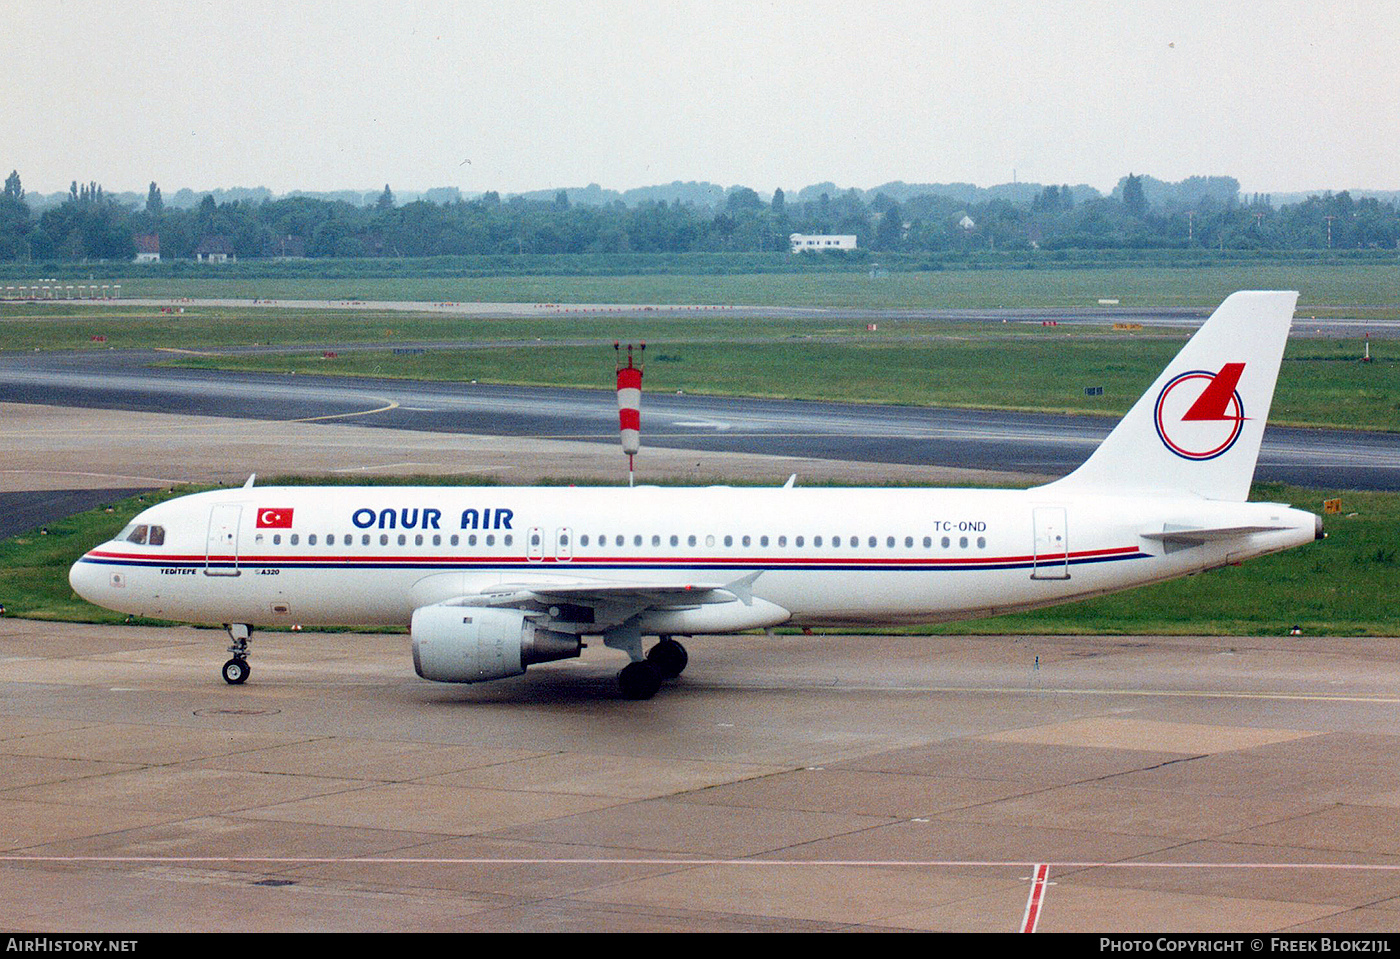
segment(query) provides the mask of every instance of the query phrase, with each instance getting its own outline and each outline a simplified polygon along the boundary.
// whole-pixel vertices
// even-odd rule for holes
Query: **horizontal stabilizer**
[[[1246,525],[1211,527],[1180,526],[1168,523],[1161,531],[1139,533],[1143,538],[1172,543],[1188,544],[1192,545],[1260,533],[1291,529],[1289,525]]]

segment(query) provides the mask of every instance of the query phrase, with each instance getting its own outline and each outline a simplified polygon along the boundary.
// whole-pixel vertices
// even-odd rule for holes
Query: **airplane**
[[[231,640],[222,678],[234,685],[247,681],[252,630],[282,624],[409,627],[415,671],[429,681],[473,683],[521,675],[529,665],[579,656],[585,638],[596,637],[629,657],[617,678],[624,698],[647,699],[687,667],[689,654],[676,638],[766,629],[914,624],[975,618],[1069,602],[1220,567],[1323,538],[1321,517],[1283,504],[1246,502],[1298,293],[1242,290],[1227,297],[1087,460],[1064,478],[1026,490],[833,488],[747,488],[257,487],[253,484],[176,498],[145,509],[114,539],[86,552],[69,571],[74,592],[99,606],[144,617],[225,625]]]

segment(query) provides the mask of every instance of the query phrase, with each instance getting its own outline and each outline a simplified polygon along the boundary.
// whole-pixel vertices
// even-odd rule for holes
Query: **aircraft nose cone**
[[[70,568],[69,581],[74,592],[87,601],[100,604],[96,596],[99,577],[98,567],[91,563],[80,560]]]

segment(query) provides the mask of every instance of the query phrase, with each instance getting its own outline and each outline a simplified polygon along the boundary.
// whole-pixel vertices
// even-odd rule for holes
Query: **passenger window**
[[[964,536],[960,538],[959,547],[966,548],[968,544],[968,538]]]
[[[912,548],[914,544],[913,536],[906,536],[904,542],[905,548]]]
[[[930,548],[932,544],[932,538],[929,536],[923,536],[923,546],[926,548]]]
[[[406,534],[399,534],[397,538],[398,545],[402,546],[406,545],[407,539]]]
[[[760,546],[766,548],[769,544],[769,538],[766,534],[760,537]]]
[[[980,535],[977,539],[977,547],[980,549],[986,547],[986,541],[985,537],[980,537]]]
[[[309,546],[315,546],[317,543],[317,534],[309,534],[307,542]]]
[[[731,547],[733,543],[733,539],[732,535],[726,535],[723,541],[725,547]]]
[[[660,546],[661,542],[660,536],[654,534],[652,537],[651,543],[653,547]]]
[[[361,545],[366,546],[370,545],[370,541],[371,539],[370,534],[362,534]]]
[[[816,536],[814,539],[814,547],[821,547],[823,544],[823,538],[820,536]]]
[[[163,546],[165,539],[165,529],[161,526],[151,526],[149,533],[148,544],[152,546]]]
[[[794,541],[795,547],[802,547],[804,544],[804,536],[797,536]]]
[[[582,534],[580,541],[580,545],[583,547],[588,547],[590,538],[588,534]]]
[[[615,546],[620,547],[624,546],[624,536],[620,534],[615,536]]]
[[[643,539],[641,535],[634,535],[633,546],[639,547],[642,545]]]
[[[786,547],[787,543],[787,539],[785,535],[780,535],[777,539],[777,547]]]
[[[835,547],[840,547],[842,541],[840,536],[834,536],[832,540],[832,545]]]
[[[415,546],[422,546],[424,541],[424,536],[420,533],[415,535]]]
[[[453,534],[450,538],[450,545],[454,547],[459,545],[459,534]]]
[[[380,534],[380,546],[387,546],[389,542],[389,538],[387,534]]]
[[[672,547],[675,547],[679,545],[679,536],[675,534],[672,534],[669,539],[669,542]]]
[[[949,537],[945,536],[941,540],[941,546],[944,548],[948,548],[950,545],[950,541]]]
[[[694,534],[690,534],[688,538],[687,542],[690,547],[695,547],[697,544],[697,538]]]
[[[505,534],[503,538],[503,542],[506,547],[512,545],[513,539],[512,534]]]
[[[432,544],[435,547],[440,546],[442,538],[440,534],[434,534]]]
[[[299,541],[299,534],[290,534],[289,541],[290,545],[298,545]]]
[[[748,535],[744,535],[742,538],[742,546],[747,547],[751,546],[751,537]]]
[[[494,534],[488,534],[485,538],[485,545],[490,546],[494,546],[495,542],[495,538]]]
[[[893,548],[895,545],[895,538],[892,536],[888,536],[886,542],[886,546],[889,548]]]
[[[476,534],[469,534],[467,541],[469,546],[476,546],[478,539]]]
[[[273,534],[273,545],[281,545],[281,534]]]
[[[713,547],[715,544],[715,536],[711,534],[706,536],[705,541],[705,545],[708,547]]]
[[[255,544],[262,544],[264,541],[264,534],[258,532],[255,536]]]
[[[137,525],[127,538],[127,541],[136,544],[145,545],[149,528],[145,525]]]
[[[873,548],[877,546],[877,538],[874,536],[870,536],[868,539],[868,546]]]

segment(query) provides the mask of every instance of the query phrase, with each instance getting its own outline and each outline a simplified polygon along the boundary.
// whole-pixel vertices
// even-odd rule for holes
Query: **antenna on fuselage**
[[[620,342],[615,341],[614,345],[616,361],[616,379],[621,441],[623,450],[628,458],[629,488],[634,484],[634,458],[640,448],[640,405],[644,360],[645,342],[641,343],[634,358],[634,345],[627,344],[626,362],[624,366]]]

